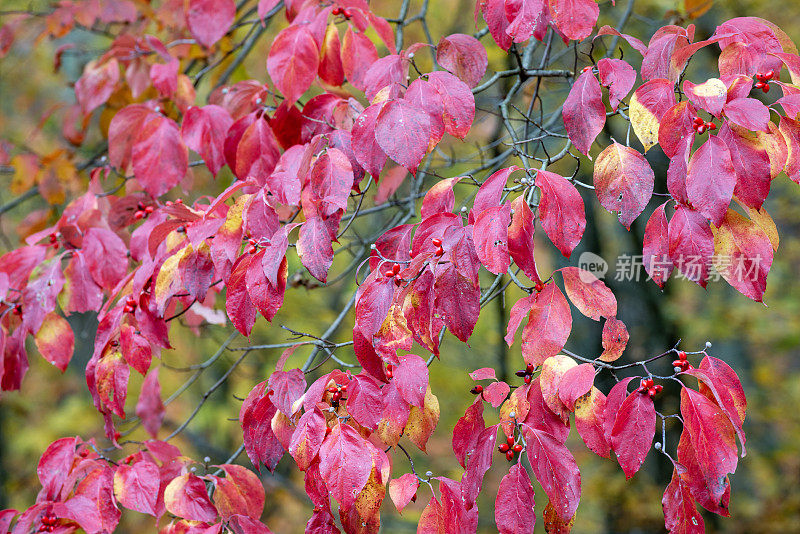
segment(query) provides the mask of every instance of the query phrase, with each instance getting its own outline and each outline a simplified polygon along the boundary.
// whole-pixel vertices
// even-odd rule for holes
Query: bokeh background
[[[765,306],[749,301],[723,282],[710,283],[706,291],[684,280],[671,280],[664,291],[645,281],[606,280],[618,297],[621,318],[628,326],[632,338],[623,357],[632,360],[660,353],[680,340],[685,350],[698,350],[711,341],[710,353],[729,362],[739,373],[748,396],[748,454],[732,478],[731,520],[704,514],[709,532],[751,533],[800,532],[800,321],[800,187],[780,175],[765,206],[779,229],[780,246],[768,280]],[[16,247],[23,236],[51,224],[59,207],[86,183],[73,167],[102,145],[101,133],[114,110],[131,102],[125,94],[115,95],[82,148],[62,152],[61,127],[64,107],[52,106],[74,101],[69,84],[78,78],[85,63],[109,45],[109,39],[77,30],[57,40],[39,38],[39,30],[22,29],[7,56],[0,61],[0,139],[7,140],[11,156],[29,150],[63,160],[56,168],[63,199],[33,197],[0,216],[0,251]],[[89,314],[69,318],[76,333],[76,353],[64,376],[37,355],[31,343],[31,367],[21,391],[0,397],[0,508],[25,508],[33,502],[39,487],[34,467],[48,443],[66,435],[102,436],[102,421],[91,405],[82,370],[90,355],[96,322]],[[431,386],[441,405],[441,419],[429,445],[429,454],[414,453],[415,469],[458,478],[461,472],[450,448],[452,427],[472,400],[468,370],[491,365],[510,378],[522,364],[518,344],[507,349],[503,341],[508,308],[520,295],[511,291],[484,310],[468,347],[446,336],[441,360],[431,365]],[[573,531],[580,533],[663,532],[660,497],[672,471],[661,455],[651,454],[642,470],[628,482],[615,462],[593,456],[574,433],[570,438],[582,473],[583,495]],[[241,428],[236,420],[243,395],[271,372],[281,350],[255,351],[212,396],[177,441],[187,454],[221,463],[241,444]],[[686,20],[684,2],[636,0],[626,31],[646,41],[656,28],[666,23],[696,23],[698,39],[708,37],[722,20],[736,16],[761,16],[779,24],[796,42],[800,42],[800,2],[771,0],[708,2],[710,9],[694,21]],[[324,289],[302,285],[287,292],[285,304],[271,326],[259,319],[252,343],[281,343],[290,339],[280,325],[322,334],[348,298],[355,282],[351,275]],[[312,507],[302,488],[302,477],[285,458],[274,475],[263,475],[268,497],[264,520],[275,533],[301,532]],[[640,216],[629,233],[599,205],[592,190],[583,190],[589,229],[571,264],[586,249],[614,264],[619,255],[640,253],[646,215]],[[173,350],[163,354],[161,378],[165,396],[179,388],[193,374],[179,369],[208,359],[229,335],[231,327],[212,326],[196,329],[172,327]],[[500,84],[478,96],[479,118],[466,142],[451,142],[443,150],[475,159],[494,150],[485,146],[497,127],[496,102],[504,87]],[[473,0],[429,0],[427,21],[435,40],[450,33],[473,33]],[[168,405],[164,433],[176,428],[240,353],[229,352],[201,374],[186,392]],[[20,159],[0,162],[0,206],[20,196],[31,187],[33,178]],[[600,353],[600,324],[576,315],[568,349],[591,358]],[[384,508],[384,532],[416,531],[416,520],[429,497],[420,489],[420,499],[399,516],[387,498]],[[277,28],[271,26],[252,54],[234,72],[232,80],[266,80],[265,51]],[[496,465],[487,476],[480,508],[480,532],[493,532],[493,496],[504,469]],[[717,49],[709,46],[691,61],[689,79],[699,82],[714,74]],[[553,80],[542,85],[543,113],[551,113],[563,100],[569,85]],[[568,263],[544,239],[536,251],[543,274]],[[201,172],[194,173],[195,190],[186,196],[219,192],[231,181],[228,174],[214,181]],[[124,511],[120,532],[155,532],[153,520]],[[628,5],[627,0],[618,0],[616,6],[601,2],[601,24],[615,24]],[[656,148],[647,155],[657,174],[657,191],[665,191],[666,158]],[[19,9],[46,12],[46,2],[2,0],[0,11]],[[486,35],[491,70],[503,70],[508,59]],[[677,412],[677,395],[668,388],[659,401],[663,412]],[[378,14],[395,15],[400,1],[372,1]],[[54,50],[67,43],[76,45],[64,53],[60,70],[53,72]],[[425,40],[420,24],[407,28],[406,43]],[[131,413],[141,377],[133,373],[128,404]],[[295,257],[288,273],[301,283],[307,279]],[[591,163],[583,160],[578,179],[591,184]],[[348,338],[351,315],[336,334],[342,341]],[[612,125],[599,141],[626,134]],[[446,176],[459,175],[459,165],[436,170]],[[288,364],[301,363],[308,353],[300,349]],[[333,271],[349,262],[346,254],[338,255]],[[625,55],[635,66],[636,52],[623,45]],[[209,87],[200,86],[197,99],[203,103]],[[400,459],[394,470],[398,475],[409,470]],[[563,174],[570,174],[576,162],[564,162]],[[358,222],[368,235],[370,222],[366,217]],[[423,2],[413,0],[409,12],[416,13]],[[546,498],[541,490],[536,493],[542,511]],[[673,428],[669,438],[676,443],[678,430]],[[241,337],[232,346],[246,346]],[[571,68],[572,56],[563,59]]]

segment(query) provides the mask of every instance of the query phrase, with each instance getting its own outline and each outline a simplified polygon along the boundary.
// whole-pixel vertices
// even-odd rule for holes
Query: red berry
[[[686,360],[687,358],[687,356],[685,352],[684,351],[680,351],[679,350],[678,355],[679,360]]]
[[[531,377],[532,376],[529,375],[525,376],[524,381],[525,384],[530,384],[531,382]]]
[[[476,395],[482,393],[483,389],[482,385],[477,385],[470,390],[471,392],[472,393]]]
[[[513,452],[509,450],[510,451],[506,452],[506,457],[508,461],[512,461],[514,457],[514,453]]]
[[[534,368],[533,364],[529,363],[526,366],[526,370],[528,373],[532,373]]]
[[[513,451],[517,453],[521,452],[523,449],[522,445],[521,444],[517,444],[513,446]]]
[[[764,87],[766,85],[762,82],[758,82],[755,84],[755,88],[758,89],[760,89]]]
[[[136,211],[134,215],[135,220],[139,220],[143,218],[145,214],[144,213],[143,211]]]
[[[169,201],[166,201],[165,205],[168,207],[173,205],[173,202],[168,200]]]
[[[351,13],[349,9],[345,8],[342,11],[343,16],[347,19],[350,19],[352,14]]]
[[[716,124],[712,122],[708,122],[705,126],[710,130],[714,130],[718,127],[717,126]]]
[[[697,115],[694,119],[694,124],[697,126],[703,125],[705,121],[700,117],[698,116]]]
[[[341,399],[341,392],[337,390],[332,396],[332,401],[337,402]]]
[[[502,443],[498,448],[500,452],[505,453],[510,449],[509,445],[505,443]]]
[[[541,281],[537,281],[535,285],[535,289],[537,292],[541,292],[542,291],[544,286],[543,285]]]
[[[402,284],[402,283],[403,278],[398,275],[394,275],[395,284],[398,286]]]
[[[332,394],[337,392],[338,390],[339,389],[335,386],[331,386],[327,388],[327,391]]]
[[[340,7],[335,7],[332,10],[332,14],[335,16],[337,16],[342,13],[340,12],[342,11]]]
[[[339,388],[341,392],[346,392],[348,387],[347,384],[345,384],[339,387]]]
[[[416,502],[417,498],[417,493],[415,492],[412,497],[411,500],[411,502]]]
[[[652,387],[648,389],[648,394],[650,398],[654,398],[655,397],[657,393],[655,388],[653,387]]]
[[[764,84],[762,88],[762,90],[764,93],[768,93],[770,90],[770,85],[768,84]]]
[[[175,203],[178,204],[183,204],[183,202],[181,198],[179,198],[175,200]]]
[[[392,378],[393,374],[393,367],[391,364],[387,364],[386,370],[386,374],[388,378]]]
[[[151,214],[154,210],[153,206],[146,206],[144,210],[146,214]]]
[[[682,367],[683,363],[684,360],[675,360],[672,362],[672,366],[675,367]]]
[[[649,378],[646,380],[646,384],[648,388],[653,386],[654,384],[654,380],[651,378]]]
[[[397,274],[400,272],[401,268],[402,267],[398,264],[396,263],[392,266],[392,270],[393,274]]]
[[[326,435],[331,433],[331,428],[326,426],[325,433]]]
[[[506,441],[508,444],[509,445],[513,445],[515,441],[513,437],[514,436],[508,436]]]
[[[442,240],[438,238],[432,238],[431,241],[434,246],[439,247],[441,246],[442,242]]]
[[[769,70],[768,72],[763,75],[765,79],[770,80],[768,79],[772,79],[775,75],[775,74],[774,70]]]
[[[658,384],[654,386],[655,391],[657,394],[662,392],[661,391],[663,390],[663,386],[659,384]]]
[[[519,370],[515,372],[515,375],[518,377],[523,377],[527,375],[528,374],[526,370]]]
[[[702,125],[697,128],[697,133],[702,135],[706,130],[706,126],[704,125]]]
[[[592,68],[591,66],[587,66],[583,68],[581,72],[584,73],[588,71]]]
[[[442,247],[438,247],[436,251],[436,255],[438,256],[442,256],[444,253],[444,251]]]
[[[388,270],[383,274],[387,277],[393,277],[395,273],[392,271],[390,270]]]

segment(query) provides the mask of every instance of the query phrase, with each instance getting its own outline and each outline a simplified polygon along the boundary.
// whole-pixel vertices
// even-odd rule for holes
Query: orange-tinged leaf
[[[430,386],[427,387],[424,399],[424,408],[421,409],[415,406],[411,407],[404,431],[405,435],[424,452],[426,452],[426,444],[438,423],[440,415],[440,408],[438,398],[431,391]]]
[[[616,299],[609,288],[591,272],[575,267],[566,267],[561,269],[564,281],[564,287],[570,300],[582,314],[594,320],[598,320],[602,317],[612,317],[616,315],[617,309]]]
[[[630,336],[624,323],[615,317],[609,317],[604,324],[602,334],[602,345],[604,350],[599,359],[605,362],[611,362],[616,361],[621,356],[624,351]]]
[[[721,224],[714,233],[714,265],[717,272],[732,286],[744,295],[758,302],[762,301],[766,285],[766,279],[773,260],[773,246],[768,236],[761,226],[732,210],[728,210]]]
[[[396,479],[389,480],[389,494],[398,511],[401,512],[411,501],[416,494],[419,483],[418,477],[412,473],[407,473]]]
[[[619,220],[629,230],[633,221],[644,209],[652,196],[654,185],[654,173],[646,159],[636,150],[614,142],[602,152],[597,158],[594,169],[594,178],[595,190],[599,201],[607,210],[619,212]]]
[[[204,482],[194,474],[189,473],[174,478],[166,487],[164,491],[164,501],[167,511],[177,516],[188,520],[212,522],[217,518],[217,510],[211,502]]]
[[[588,448],[600,456],[608,458],[611,446],[605,436],[604,423],[604,417],[606,410],[606,396],[593,385],[591,390],[585,395],[577,399],[575,403],[575,425],[579,434]]]
[[[257,520],[262,515],[265,501],[265,494],[263,486],[256,474],[245,467],[233,464],[225,464],[216,467],[222,468],[226,474],[225,479],[215,477],[216,489],[213,496],[216,507],[223,519],[227,519],[234,515],[246,515]]]
[[[764,207],[762,206],[758,211],[753,208],[748,208],[748,214],[751,220],[759,226],[767,235],[772,245],[773,251],[777,251],[780,242],[778,230],[774,221]]]
[[[665,79],[655,79],[645,83],[636,90],[631,98],[628,112],[634,132],[642,143],[646,152],[653,146],[658,143],[659,124],[661,118],[666,111],[675,104],[675,97],[672,83]]]
[[[146,461],[139,461],[131,466],[123,463],[118,466],[114,476],[114,494],[118,502],[126,508],[139,512],[156,516],[156,503],[159,491],[160,480],[158,464]]]
[[[156,280],[154,292],[155,300],[159,312],[162,316],[170,298],[183,290],[183,283],[179,266],[180,262],[186,257],[191,254],[193,250],[191,245],[187,245],[166,259],[159,270]]]
[[[554,413],[560,416],[562,420],[566,421],[569,416],[569,411],[559,398],[559,389],[561,381],[567,371],[572,368],[578,365],[573,359],[563,355],[558,355],[549,358],[543,363],[540,376],[540,382],[542,394],[546,405]]]
[[[45,316],[41,326],[34,338],[35,342],[37,348],[44,358],[62,371],[66,369],[73,354],[74,348],[74,335],[72,329],[66,319],[55,313],[51,312]]]

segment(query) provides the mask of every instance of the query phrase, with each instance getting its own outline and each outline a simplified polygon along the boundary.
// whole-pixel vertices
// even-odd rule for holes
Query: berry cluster
[[[387,378],[391,379],[393,376],[393,367],[395,367],[391,364],[387,364],[386,367],[386,374]]]
[[[332,407],[338,408],[339,404],[342,399],[342,394],[346,392],[347,388],[346,384],[342,385],[334,384],[327,388],[328,393],[332,394],[331,400],[330,402]]]
[[[401,267],[398,263],[394,263],[391,270],[385,271],[384,275],[388,278],[394,278],[396,285],[401,285],[403,279],[399,274]]]
[[[139,220],[145,218],[154,211],[154,207],[151,205],[146,206],[143,202],[138,202],[137,206],[137,210],[134,214],[134,219]]]
[[[247,243],[251,246],[250,247],[248,251],[251,254],[255,254],[258,250],[258,249],[260,245],[260,241],[253,238],[249,238]]]
[[[532,364],[528,363],[525,369],[519,370],[515,372],[516,376],[524,378],[524,384],[530,384],[534,367]]]
[[[708,122],[704,121],[701,117],[697,116],[694,119],[693,125],[695,130],[698,134],[702,134],[709,130],[714,130],[718,127],[712,122]]]
[[[520,444],[516,444],[513,435],[506,438],[506,442],[501,444],[498,448],[499,452],[504,453],[508,461],[512,461],[514,457],[515,453],[519,453],[523,450],[523,446]]]
[[[60,234],[54,232],[49,235],[49,245],[47,246],[53,246],[55,250],[59,250],[58,249],[60,245],[59,240]]]
[[[775,77],[775,72],[772,70],[770,70],[765,73],[758,72],[755,77],[758,80],[754,87],[757,89],[761,89],[764,93],[768,93],[770,89],[769,81]]]
[[[687,354],[683,351],[678,351],[678,359],[673,361],[672,365],[675,372],[684,372],[692,368],[692,365],[688,362],[687,358]]]
[[[135,298],[131,295],[129,295],[126,300],[125,303],[123,310],[123,313],[132,313],[136,310],[137,304]]]
[[[352,14],[350,10],[346,8],[342,8],[337,6],[332,9],[332,14],[335,16],[342,15],[344,18],[349,20],[351,18]]]
[[[643,394],[647,394],[652,399],[662,391],[663,386],[654,383],[654,379],[650,378],[640,380],[640,386],[638,391]]]
[[[38,530],[38,532],[52,532],[58,527],[59,519],[52,515],[48,514],[41,517],[41,525]]]
[[[445,253],[442,247],[442,240],[438,238],[432,238],[431,240],[433,244],[433,245],[437,247],[436,254],[436,256],[441,256]]]

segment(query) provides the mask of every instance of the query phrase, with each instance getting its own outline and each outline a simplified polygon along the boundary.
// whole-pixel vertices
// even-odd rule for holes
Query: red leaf
[[[353,427],[341,423],[335,425],[323,443],[319,451],[320,463],[320,473],[331,494],[339,503],[342,509],[347,510],[352,507],[358,495],[367,483],[372,469],[371,456],[364,440]]]
[[[568,302],[559,289],[553,283],[545,285],[541,292],[519,300],[512,308],[510,315],[509,327],[505,340],[509,346],[513,344],[514,334],[526,312],[528,316],[528,324],[523,328],[522,341],[522,353],[525,361],[534,365],[539,365],[562,349],[568,339],[572,325],[572,321]]]
[[[473,230],[473,237],[478,257],[483,265],[491,272],[495,274],[501,274],[506,272],[510,266],[511,261],[508,244],[508,228],[511,221],[511,207],[507,204],[489,208],[482,211],[475,222]]]
[[[443,118],[446,132],[457,138],[464,139],[470,130],[475,114],[475,100],[469,86],[451,74],[443,71],[435,71],[428,74],[428,80],[440,95],[444,105],[444,113]]]
[[[161,115],[153,115],[148,121],[138,127],[137,133],[132,147],[131,156],[134,174],[147,193],[154,197],[161,196],[179,183],[187,173],[188,167],[188,151],[180,137],[180,132],[176,123],[170,119]]]
[[[601,84],[609,88],[609,98],[612,111],[616,111],[619,104],[628,94],[634,85],[636,80],[636,72],[625,60],[610,58],[602,58],[597,64]]]
[[[539,206],[539,213],[542,225],[547,235],[565,257],[569,257],[574,249],[581,240],[586,224],[583,201],[575,187],[563,177],[548,171],[538,171],[536,179],[536,186],[541,188],[542,194]]]
[[[263,512],[265,500],[265,493],[261,482],[255,473],[242,466],[233,464],[225,464],[218,466],[227,474],[224,479],[212,476],[215,483],[214,502],[222,518],[229,519],[247,517],[254,519],[260,518]],[[264,529],[265,533],[269,533],[268,529]]]
[[[423,408],[425,396],[429,381],[428,370],[425,360],[415,354],[398,355],[399,363],[395,368],[393,374],[393,379],[403,399],[411,405]]]
[[[224,149],[224,142],[228,131],[233,122],[227,110],[219,106],[208,105],[203,107],[192,106],[185,114],[181,128],[181,136],[186,145],[201,156],[212,174],[216,176],[220,169],[225,164]]]
[[[715,270],[732,286],[744,295],[758,302],[762,301],[766,286],[766,281],[773,259],[773,247],[765,231],[757,224],[732,210],[728,211],[714,234]]]
[[[627,479],[631,478],[640,468],[651,447],[655,435],[656,423],[656,414],[653,401],[648,395],[635,390],[627,396],[619,408],[611,434],[611,445],[625,474]]]
[[[216,509],[209,499],[205,484],[200,478],[191,473],[179,476],[172,480],[167,486],[164,493],[164,500],[167,511],[179,517],[193,521],[201,521],[212,522],[216,520],[218,514]]]
[[[377,179],[385,164],[387,156],[376,139],[375,131],[376,127],[376,121],[383,107],[383,103],[372,105],[366,108],[356,119],[353,124],[352,133],[352,137],[353,151],[358,162],[367,172]]]
[[[466,467],[466,462],[468,456],[474,448],[479,435],[485,427],[483,416],[483,400],[478,396],[471,406],[467,408],[465,415],[458,420],[454,427],[452,441],[452,445],[455,455],[462,467]]]
[[[708,270],[714,250],[713,235],[707,220],[696,210],[678,204],[675,213],[669,223],[668,231],[669,243],[669,256],[674,265],[689,279],[705,287],[708,276]]]
[[[580,499],[581,489],[581,479],[579,470],[574,458],[565,445],[548,432],[536,429],[524,429],[527,445],[528,457],[537,481],[541,484],[559,517],[568,520],[574,515]]]
[[[471,88],[477,86],[482,79],[488,65],[488,57],[485,47],[475,38],[469,35],[461,34],[452,34],[441,39],[437,46],[437,63],[463,81]]]
[[[513,213],[511,223],[508,229],[508,247],[511,257],[516,265],[533,281],[540,281],[536,266],[534,254],[534,244],[535,220],[532,212],[523,195],[512,200],[511,207]]]
[[[599,14],[599,7],[594,0],[550,0],[549,4],[551,16],[555,25],[558,29],[567,39],[581,41],[590,35],[597,21]]]
[[[603,317],[607,318],[616,316],[617,306],[616,298],[608,287],[591,272],[575,267],[565,267],[560,270],[563,277],[565,289],[569,298],[582,314],[596,321]]]
[[[495,408],[499,407],[507,397],[510,391],[510,387],[506,382],[500,381],[489,383],[483,390],[483,399],[490,403]]]
[[[127,249],[122,239],[113,232],[104,228],[90,228],[84,237],[82,249],[90,272],[96,283],[105,289],[112,290],[126,274],[128,266]]]
[[[406,473],[400,477],[389,481],[389,494],[398,511],[401,512],[411,501],[416,494],[419,484],[419,480],[416,474],[410,473]]]
[[[147,431],[153,438],[157,437],[158,431],[160,429],[165,413],[163,404],[161,398],[161,391],[158,377],[159,367],[155,367],[148,373],[143,382],[138,402],[137,403],[135,413],[142,421],[143,425]]]
[[[663,495],[662,503],[665,519],[665,526],[671,533],[680,534],[702,534],[706,532],[702,516],[698,513],[689,487],[682,482],[676,468],[673,472],[672,478]]]
[[[211,46],[221,39],[228,31],[234,21],[236,13],[236,6],[234,0],[189,0],[186,15],[186,20],[190,31],[200,44],[207,47]]]
[[[85,116],[89,115],[93,110],[106,103],[113,93],[120,78],[120,68],[116,57],[98,65],[98,60],[89,62],[85,67],[82,75],[75,85],[75,96]]]
[[[485,380],[487,379],[496,380],[496,373],[494,368],[481,368],[469,373],[470,378],[474,380]]]
[[[387,102],[380,111],[376,119],[374,135],[377,142],[381,149],[393,160],[415,174],[418,166],[427,151],[430,134],[430,119],[427,113],[404,100],[395,99]]]
[[[719,406],[700,393],[684,387],[681,392],[681,413],[684,423],[684,435],[689,434],[687,446],[691,448],[691,454],[696,463],[694,466],[687,465],[689,478],[694,480],[689,485],[693,488],[700,486],[704,491],[691,491],[701,505],[713,511],[727,515],[727,504],[730,488],[727,474],[735,472],[737,464],[737,452],[733,427],[728,417],[724,414]],[[685,463],[681,451],[686,448],[679,445],[679,462]],[[698,470],[695,474],[693,467]]]
[[[605,124],[606,112],[602,99],[602,93],[600,84],[590,69],[580,75],[575,81],[566,100],[563,105],[563,118],[567,133],[570,139],[579,151],[588,155],[591,146],[598,134],[602,131]]]
[[[655,178],[652,170],[646,159],[636,150],[618,143],[614,143],[605,149],[597,158],[594,169],[594,179],[595,189],[598,199],[603,207],[610,211],[619,211],[619,221],[629,230],[633,221],[644,210],[652,196]]]
[[[736,185],[734,189],[734,196],[744,204],[757,210],[761,208],[769,193],[772,179],[770,159],[764,139],[769,136],[762,134],[755,134],[736,127],[731,128],[726,122],[720,129],[719,136],[726,144],[730,152],[732,161],[737,177]]]
[[[300,227],[299,238],[296,245],[302,264],[307,268],[310,274],[322,282],[326,282],[328,272],[333,260],[333,253],[330,233],[328,227],[323,220],[318,217],[311,217]]]
[[[577,399],[575,403],[575,425],[579,434],[588,448],[600,456],[609,457],[610,446],[605,436],[604,417],[606,410],[607,397],[597,388],[592,387],[589,393]]]
[[[63,372],[67,367],[73,354],[74,348],[74,335],[72,329],[67,321],[61,316],[51,312],[45,316],[40,328],[36,333],[35,338],[36,347],[44,358]]]
[[[139,461],[132,465],[120,464],[117,468],[114,475],[114,494],[117,500],[122,506],[135,511],[156,516],[156,501],[159,494],[160,479],[158,465],[147,461]]]
[[[637,88],[630,100],[629,115],[633,130],[644,146],[645,152],[658,142],[659,125],[662,118],[669,109],[676,104],[674,85],[671,81],[664,79],[652,79]]]
[[[292,417],[297,410],[293,407],[297,401],[301,398],[306,389],[306,385],[305,374],[299,369],[293,369],[289,371],[276,371],[269,377],[268,386],[273,392],[271,399],[275,406],[288,417]]]
[[[729,121],[752,131],[769,131],[768,124],[770,121],[770,113],[768,108],[760,101],[753,98],[739,98],[728,101],[725,105],[724,112]]]
[[[569,419],[564,420],[550,409],[545,401],[542,389],[542,380],[538,377],[531,382],[526,397],[527,407],[522,410],[515,409],[517,419],[523,420],[526,427],[533,428],[545,431],[552,435],[562,443],[566,442],[570,430],[569,423]],[[517,391],[525,391],[521,388],[514,392],[512,399],[517,393]]]
[[[533,533],[535,525],[535,509],[534,492],[528,473],[521,463],[513,464],[507,473],[501,480],[495,502],[495,521],[499,534]]]
[[[604,350],[599,359],[605,362],[612,362],[617,360],[622,354],[625,349],[630,336],[624,323],[614,317],[609,317],[604,324],[602,334],[602,345]]]
[[[612,432],[616,419],[617,414],[622,404],[628,395],[627,388],[628,384],[633,380],[633,377],[628,377],[620,381],[612,387],[606,399],[606,407],[603,424],[606,441],[610,442]]]
[[[237,259],[232,269],[227,286],[227,292],[225,302],[226,311],[234,326],[239,332],[248,337],[256,319],[256,309],[249,295],[246,278],[251,259],[250,255],[243,255]]]
[[[691,102],[700,108],[705,110],[716,117],[720,117],[727,100],[727,88],[723,82],[717,78],[712,78],[701,84],[696,85],[686,79],[683,84],[683,90]]]
[[[369,38],[362,33],[354,32],[349,25],[343,39],[341,51],[341,59],[344,73],[348,81],[356,88],[363,91],[366,87],[366,74],[372,64],[378,60],[378,54],[375,46]]]
[[[569,368],[562,377],[558,385],[558,397],[563,404],[571,411],[575,411],[575,404],[578,399],[588,393],[591,389],[594,382],[595,373],[593,364],[585,363]]]
[[[394,90],[393,95],[397,93],[399,86],[407,84],[409,63],[408,59],[396,54],[392,54],[381,58],[374,62],[369,68],[364,76],[365,82],[365,93],[369,101],[377,100],[375,98],[379,91],[387,87]]]
[[[326,423],[325,418],[319,408],[315,407],[312,411],[305,412],[300,418],[297,423],[297,427],[294,432],[288,450],[297,463],[299,469],[303,471],[307,470],[315,458],[326,435]]]
[[[448,213],[452,212],[455,202],[455,195],[453,189],[454,185],[460,181],[462,177],[451,178],[440,180],[427,191],[423,199],[420,209],[420,218],[425,219],[437,213]]]
[[[335,24],[331,23],[327,28],[320,52],[321,58],[318,71],[320,79],[326,83],[333,86],[341,86],[344,82],[344,73],[341,56],[341,44],[338,31]]]
[[[461,481],[461,497],[467,508],[471,508],[474,504],[480,492],[484,477],[486,472],[491,466],[494,453],[498,429],[498,425],[494,425],[481,431],[477,438],[474,448],[466,460],[466,469]]]
[[[240,423],[243,429],[243,439],[246,452],[252,463],[259,470],[262,463],[266,466],[268,470],[273,471],[284,454],[284,450],[271,428],[271,422],[277,410],[265,393],[265,382],[261,382],[252,389],[242,406],[239,416]]]
[[[312,84],[316,77],[319,64],[319,50],[312,34],[306,25],[296,24],[284,29],[275,38],[270,49],[267,61],[267,70],[276,87],[283,95],[289,104],[293,104]]]
[[[727,210],[731,200],[736,182],[736,175],[732,162],[730,152],[725,142],[716,136],[712,136],[693,154],[688,165],[686,183],[688,198],[692,206],[712,222],[715,226],[719,226]]]
[[[688,100],[678,103],[671,107],[665,112],[660,121],[658,133],[658,142],[665,154],[670,158],[674,158],[679,155],[688,151],[694,140],[695,131],[694,119],[698,113]]]
[[[228,160],[229,164],[237,177],[243,181],[253,176],[259,184],[265,183],[275,168],[280,157],[279,146],[275,137],[266,120],[262,119],[256,119],[244,129],[236,145],[234,161]],[[235,124],[230,131],[234,132]]]
[[[669,277],[673,269],[673,265],[669,253],[669,241],[668,224],[665,213],[666,202],[655,209],[645,228],[643,244],[643,265],[646,271],[656,284],[663,288],[664,284]]]

